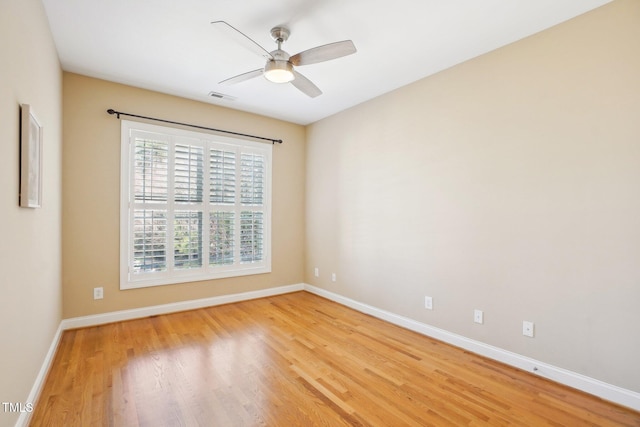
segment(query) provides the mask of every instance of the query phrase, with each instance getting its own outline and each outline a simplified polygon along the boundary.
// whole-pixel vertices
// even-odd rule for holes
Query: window
[[[122,120],[121,194],[121,289],[125,289],[271,272],[270,255],[271,145],[183,130]]]

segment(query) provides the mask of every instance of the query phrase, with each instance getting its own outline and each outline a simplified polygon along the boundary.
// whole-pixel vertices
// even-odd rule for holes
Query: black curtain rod
[[[155,118],[138,115],[116,111],[112,109],[108,109],[107,112],[111,115],[115,115],[119,120],[121,115],[126,116],[133,117],[150,120],[167,123],[179,125],[212,131],[241,136],[268,141],[273,144],[277,143],[282,144],[283,141],[280,139],[275,139],[258,136],[213,128],[202,126],[184,123],[162,119]]]

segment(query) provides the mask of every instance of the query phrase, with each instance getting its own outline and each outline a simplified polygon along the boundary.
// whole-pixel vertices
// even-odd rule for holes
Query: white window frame
[[[271,191],[272,145],[263,143],[193,131],[126,120],[122,120],[121,127],[120,241],[120,290],[224,278],[267,273],[271,273]],[[188,204],[180,204],[174,203],[171,189],[166,204],[167,209],[175,211],[194,210],[202,211],[202,267],[186,269],[174,269],[173,263],[174,241],[172,224],[167,224],[167,244],[165,252],[167,267],[167,271],[135,274],[133,266],[134,262],[133,245],[133,218],[135,207],[140,208],[144,203],[136,202],[134,195],[134,136],[138,131],[155,133],[169,138],[169,153],[173,152],[176,143],[187,139],[194,145],[201,145],[204,149],[204,170],[208,169],[209,158],[207,154],[211,148],[238,152],[237,161],[237,171],[241,170],[239,152],[261,154],[265,159],[264,205],[257,210],[263,213],[263,254],[262,261],[241,264],[239,254],[240,212],[255,209],[250,206],[244,206],[240,204],[239,172],[236,172],[236,198],[235,205],[222,206],[209,203],[209,179],[207,174],[204,179],[202,203]],[[208,221],[209,213],[222,211],[236,212],[235,261],[233,265],[209,266],[209,232]],[[172,159],[170,155],[168,165],[172,169]],[[169,181],[168,187],[171,188],[173,182]]]

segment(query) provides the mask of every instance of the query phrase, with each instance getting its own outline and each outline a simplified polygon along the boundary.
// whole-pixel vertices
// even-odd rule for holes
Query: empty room
[[[0,325],[0,426],[455,426],[470,425],[640,426],[640,1],[634,0],[362,0],[186,1],[2,0],[0,4],[0,225]]]

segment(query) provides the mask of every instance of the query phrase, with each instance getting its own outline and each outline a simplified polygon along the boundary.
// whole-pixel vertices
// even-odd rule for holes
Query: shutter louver
[[[215,204],[230,205],[235,204],[236,172],[236,155],[234,152],[212,149],[210,153],[210,202]]]
[[[262,212],[242,211],[240,221],[240,242],[241,246],[240,250],[241,254],[241,263],[263,261],[263,249],[264,221],[264,217]]]
[[[176,211],[174,221],[174,265],[176,269],[183,269],[198,268],[202,267],[202,212],[198,211]]]
[[[135,201],[167,201],[168,179],[168,143],[165,141],[150,138],[135,138],[134,181]]]
[[[174,169],[175,173],[174,177],[175,189],[175,201],[185,203],[198,203],[203,201],[203,148],[199,146],[176,144],[175,149],[175,164]]]
[[[263,205],[264,199],[264,191],[265,169],[264,156],[257,154],[241,153],[241,204],[245,206],[259,206]]]
[[[230,265],[234,264],[234,251],[235,247],[234,242],[235,237],[234,233],[235,221],[235,212],[212,212],[210,215],[210,243],[209,262],[211,266]]]
[[[133,274],[149,272],[165,271],[167,267],[166,262],[167,210],[153,210],[137,209],[134,211],[133,230]]]

